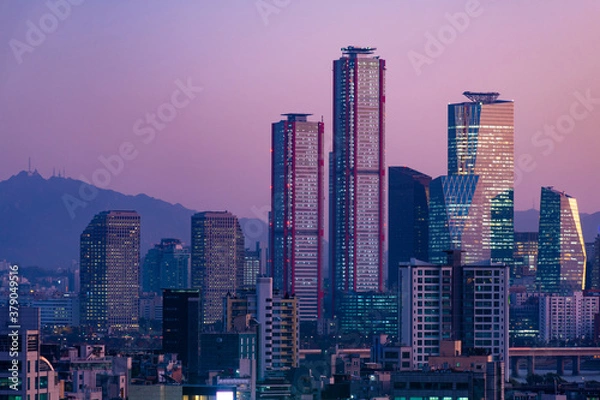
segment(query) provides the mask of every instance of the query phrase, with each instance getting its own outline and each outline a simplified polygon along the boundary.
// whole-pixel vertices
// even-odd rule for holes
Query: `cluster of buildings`
[[[108,211],[97,214],[80,236],[79,296],[64,300],[65,318],[77,316],[79,325],[89,334],[124,335],[138,331],[141,319],[161,321],[163,352],[177,354],[182,366],[182,376],[174,381],[237,388],[238,396],[264,398],[291,395],[292,387],[286,373],[301,366],[300,331],[304,328],[340,341],[355,337],[346,347],[363,347],[383,333],[393,340],[373,345],[367,362],[353,352],[336,367],[332,366],[330,387],[309,382],[306,394],[318,386],[324,398],[345,398],[372,385],[380,393],[408,399],[435,392],[444,398],[501,398],[503,383],[508,377],[509,337],[546,341],[600,338],[600,239],[586,249],[575,198],[551,187],[541,187],[539,232],[514,232],[514,101],[499,99],[499,93],[464,92],[468,101],[448,105],[448,174],[434,178],[408,167],[385,165],[385,61],[375,54],[375,49],[349,46],[333,64],[333,151],[325,155],[324,122],[311,120],[308,113],[288,113],[272,125],[271,208],[267,249],[247,250],[238,218],[228,211],[204,211],[192,216],[189,246],[178,238],[165,238],[140,259],[140,215],[134,211]],[[329,259],[325,259],[325,229],[329,229]],[[351,389],[366,376],[365,387]]]

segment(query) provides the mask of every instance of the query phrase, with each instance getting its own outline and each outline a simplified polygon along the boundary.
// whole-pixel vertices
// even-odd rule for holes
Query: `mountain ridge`
[[[21,172],[0,183],[0,259],[26,266],[35,265],[45,268],[69,267],[79,259],[79,237],[94,215],[102,211],[119,209],[136,210],[141,216],[141,255],[163,238],[171,237],[180,239],[188,245],[191,235],[190,217],[197,211],[185,207],[179,203],[173,204],[145,194],[127,195],[108,189],[96,188],[97,192],[93,199],[87,200],[78,193],[86,183],[72,178],[56,177],[45,178],[36,172]],[[246,237],[246,247],[254,248],[255,241],[267,242],[268,225],[265,221],[254,218],[240,218],[240,223]],[[539,211],[534,209],[515,212],[515,231],[538,231]],[[586,242],[594,241],[600,225],[600,211],[592,214],[581,214],[582,228]],[[86,206],[79,204],[69,212],[68,201],[82,201]]]

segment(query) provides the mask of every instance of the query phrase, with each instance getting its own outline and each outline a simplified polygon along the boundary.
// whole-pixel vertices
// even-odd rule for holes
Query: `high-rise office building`
[[[413,368],[420,368],[426,365],[429,357],[439,355],[441,340],[462,340],[463,353],[476,348],[485,349],[493,356],[495,361],[508,361],[508,292],[509,270],[508,265],[491,263],[490,261],[473,264],[462,264],[460,256],[460,252],[452,252],[447,263],[440,265],[429,264],[415,260],[400,266],[403,299],[402,306],[401,341],[413,347]]]
[[[295,294],[299,302],[300,320],[305,321],[315,321],[321,316],[322,306],[322,254],[324,202],[323,184],[324,176],[323,144],[324,126],[323,122],[313,122],[306,119],[311,114],[284,114],[286,119],[272,124],[272,177],[271,194],[272,208],[270,226],[271,275],[274,279],[274,287],[284,293]]]
[[[333,142],[332,165],[330,189],[333,197],[331,204],[330,248],[332,261],[331,270],[332,290],[340,292],[363,292],[383,290],[384,240],[384,180],[385,166],[384,162],[385,80],[385,61],[374,55],[375,48],[349,47],[342,49],[343,55],[333,63],[333,81],[334,85],[333,106]]]
[[[178,354],[179,359],[181,359],[187,376],[190,377],[192,383],[198,383],[195,382],[198,372],[200,337],[199,328],[199,321],[201,316],[200,297],[200,289],[163,289],[163,339],[162,343],[164,352]]]
[[[163,288],[175,288],[180,289],[187,288],[189,284],[190,264],[190,252],[188,247],[185,247],[179,239],[161,239],[161,243],[156,245],[148,251],[144,259],[141,272],[142,278],[142,291],[161,295]]]
[[[260,243],[256,241],[256,246],[255,250],[246,249],[245,252],[244,270],[243,277],[243,290],[250,290],[255,288],[257,278],[261,272],[261,257],[262,251],[260,247]]]
[[[105,211],[96,215],[80,236],[81,324],[94,331],[130,331],[139,329],[138,314],[139,285],[140,233],[140,216],[134,211]]]
[[[596,237],[594,242],[586,246],[586,253],[588,262],[586,268],[586,290],[600,290],[600,234],[596,236]]]
[[[525,277],[534,277],[537,269],[538,245],[539,237],[538,232],[515,232],[514,241],[514,263],[511,269],[511,281]]]
[[[192,238],[191,242],[192,252],[191,270],[192,288],[201,288],[202,325],[207,326],[222,321],[223,307],[223,300],[228,293],[235,293],[243,287],[243,275],[245,258],[244,237],[237,217],[226,211],[208,211],[192,215]]]
[[[440,263],[444,261],[444,250],[462,249],[465,262],[472,263],[491,258],[495,262],[512,264],[514,233],[514,101],[498,100],[499,93],[464,92],[471,101],[448,105],[448,175],[433,181],[431,187],[430,220],[430,248],[429,257],[431,262]]]
[[[586,267],[586,254],[579,213],[576,199],[564,192],[558,191],[550,187],[542,187],[541,192],[538,255],[538,267],[536,277],[536,284],[541,292],[548,293],[566,293],[583,290],[585,286]]]
[[[388,287],[392,288],[398,286],[398,266],[400,262],[408,262],[412,258],[428,262],[429,226],[429,187],[432,177],[407,167],[389,167],[388,180],[388,209],[388,235],[389,251],[388,274]]]

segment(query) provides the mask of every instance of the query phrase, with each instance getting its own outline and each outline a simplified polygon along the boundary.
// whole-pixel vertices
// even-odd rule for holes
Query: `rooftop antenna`
[[[28,160],[28,173],[31,174],[31,157],[29,157]]]

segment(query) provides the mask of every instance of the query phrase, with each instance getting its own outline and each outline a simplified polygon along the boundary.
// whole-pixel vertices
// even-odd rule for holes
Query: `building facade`
[[[401,338],[402,342],[413,346],[413,368],[421,368],[427,365],[430,356],[439,356],[441,340],[460,340],[462,344],[462,353],[468,354],[476,349],[482,349],[496,361],[506,361],[508,357],[508,290],[509,270],[507,265],[490,263],[462,264],[458,252],[454,252],[448,263],[441,265],[429,264],[415,261],[401,266],[402,298],[402,309]]]
[[[333,101],[333,147],[330,189],[332,194],[331,207],[330,241],[332,290],[340,292],[353,291],[357,292],[382,291],[384,286],[383,278],[384,252],[384,181],[385,165],[384,161],[385,111],[385,61],[374,55],[375,48],[349,47],[342,49],[343,56],[333,63],[334,96]]]
[[[538,268],[536,276],[536,284],[542,293],[560,293],[567,294],[585,289],[586,265],[586,253],[578,208],[576,199],[564,192],[555,190],[551,187],[543,187],[541,191],[538,255]]]
[[[436,189],[431,188],[430,245],[430,262],[441,263],[445,260],[444,250],[461,249],[466,264],[488,259],[512,265],[514,234],[514,101],[498,100],[499,93],[464,92],[471,101],[448,105],[448,176],[436,179]]]
[[[388,167],[388,173],[388,208],[388,235],[389,251],[388,274],[388,288],[397,288],[398,280],[398,266],[400,262],[409,262],[412,257],[424,261],[428,261],[429,229],[429,188],[432,178],[424,174],[407,167]]]
[[[538,247],[539,237],[538,232],[515,232],[514,247],[514,263],[511,269],[511,282],[517,279],[531,276],[534,277],[537,270]]]
[[[286,119],[272,124],[272,168],[270,230],[271,274],[276,289],[296,296],[299,302],[300,320],[305,321],[315,321],[321,316],[323,295],[322,286],[322,249],[324,222],[324,161],[323,157],[324,135],[324,123],[307,121],[308,114],[284,114]]]
[[[600,297],[596,296],[585,296],[580,290],[568,296],[554,295],[548,295],[541,298],[539,311],[540,325],[540,338],[546,342],[554,340],[562,341],[571,340],[591,340],[594,336],[594,318],[600,311]]]
[[[18,311],[19,328],[15,329],[13,321],[9,319],[9,308],[2,308],[0,316],[0,363],[2,367],[0,371],[0,398],[9,400],[32,399],[60,400],[59,376],[52,365],[40,352],[41,335],[40,328],[40,312],[37,308],[21,306]]]
[[[163,351],[166,353],[172,353],[177,354],[183,365],[184,371],[190,379],[194,384],[198,374],[199,350],[199,323],[201,314],[200,299],[200,293],[199,289],[165,289],[163,292]]]
[[[256,329],[258,336],[257,363],[258,379],[262,381],[271,371],[280,371],[298,367],[299,359],[299,315],[297,299],[291,296],[282,296],[278,293],[273,291],[272,277],[259,277],[256,286],[256,291],[237,296],[229,295],[225,302],[225,313],[226,328],[227,332],[243,331],[251,329]]]
[[[181,289],[189,287],[190,273],[190,251],[188,247],[185,247],[179,239],[161,239],[161,243],[156,245],[146,253],[142,267],[142,292],[153,293],[161,295],[162,289],[167,288]]]
[[[242,288],[245,257],[244,237],[237,217],[226,211],[208,211],[192,215],[192,264],[191,268],[192,288],[200,288],[202,314],[202,326],[207,327],[216,323],[222,323],[223,300],[228,293],[234,293]]]
[[[107,211],[97,214],[80,236],[81,322],[85,327],[94,331],[133,331],[139,329],[138,314],[139,287],[140,233],[140,216],[134,211]]]

